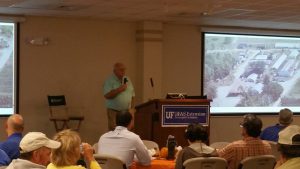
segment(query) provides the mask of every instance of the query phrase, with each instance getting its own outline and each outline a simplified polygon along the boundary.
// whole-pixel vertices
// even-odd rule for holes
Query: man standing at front
[[[120,63],[115,63],[113,69],[113,73],[104,83],[104,89],[103,87],[104,95],[105,99],[106,97],[106,102],[108,121],[108,129],[113,131],[116,125],[116,124],[115,120],[117,112],[124,111],[129,111],[134,108],[134,98],[135,94],[133,86],[130,80],[126,75],[125,77],[125,72],[126,68],[124,64]]]

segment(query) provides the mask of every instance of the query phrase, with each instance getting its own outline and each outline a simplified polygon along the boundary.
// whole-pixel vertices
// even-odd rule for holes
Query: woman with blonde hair
[[[71,130],[64,130],[54,135],[54,140],[61,142],[61,147],[52,151],[51,156],[51,162],[47,167],[47,169],[85,169],[84,167],[80,165],[76,165],[77,161],[80,159],[81,153],[83,156],[87,164],[88,168],[93,169],[102,169],[99,165],[95,160],[93,156],[93,151],[92,146],[86,143],[81,143],[80,135],[76,132]]]

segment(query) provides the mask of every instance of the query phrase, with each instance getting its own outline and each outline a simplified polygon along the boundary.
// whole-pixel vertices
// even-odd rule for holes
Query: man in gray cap
[[[280,159],[277,163],[275,168],[278,169],[299,169],[300,167],[300,126],[296,125],[290,125],[283,130],[279,133],[278,148],[281,154],[281,158]]]
[[[6,169],[33,169],[31,168],[40,169],[46,169],[46,166],[50,163],[50,159],[51,149],[56,149],[60,147],[61,143],[50,139],[46,137],[46,135],[40,132],[30,132],[24,136],[20,143],[20,158],[18,159],[13,160]]]
[[[276,142],[278,141],[278,133],[289,125],[293,122],[293,113],[290,109],[284,108],[285,109],[281,109],[279,113],[279,123],[275,124],[277,125],[270,126],[264,129],[261,134],[260,137],[262,140],[266,140]]]

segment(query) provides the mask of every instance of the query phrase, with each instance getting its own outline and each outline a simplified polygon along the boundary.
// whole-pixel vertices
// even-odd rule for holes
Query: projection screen
[[[16,30],[17,25],[16,23],[12,23],[2,22],[0,20],[0,116],[5,116],[10,115],[16,112],[17,100],[16,98],[17,94],[17,64],[16,41]]]
[[[295,112],[300,112],[300,45],[300,37],[289,37],[262,35],[224,34],[226,33],[211,33],[207,32],[202,34],[203,44],[203,67],[202,81],[203,93],[213,100],[211,110],[211,114],[223,114],[254,113],[276,113],[283,108],[289,108]]]

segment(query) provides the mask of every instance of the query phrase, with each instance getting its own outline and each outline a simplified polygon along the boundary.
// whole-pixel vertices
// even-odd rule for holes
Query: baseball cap
[[[292,123],[293,119],[293,113],[290,109],[284,108],[286,109],[281,109],[279,113],[279,123],[285,125],[290,125],[288,124]]]
[[[46,135],[40,132],[29,132],[23,137],[20,143],[21,153],[25,153],[33,151],[38,149],[42,147],[47,147],[52,149],[56,149],[60,147],[61,145],[61,143],[50,139],[46,137]]]
[[[278,142],[279,144],[292,145],[300,145],[300,126],[296,125],[290,125],[280,132],[279,133],[279,138]]]

